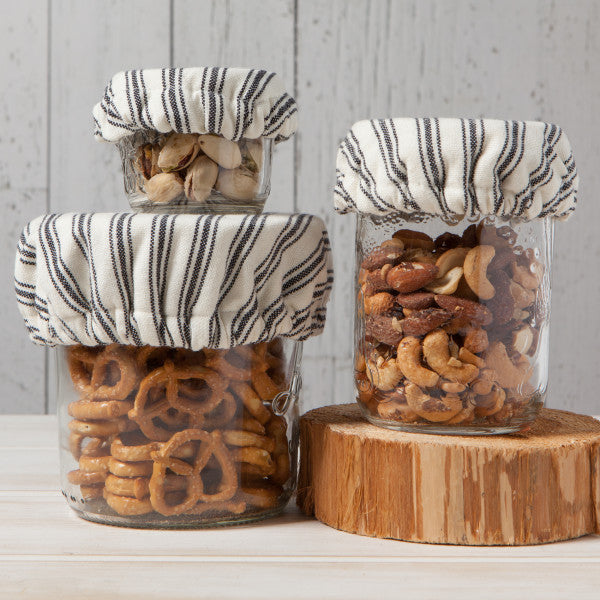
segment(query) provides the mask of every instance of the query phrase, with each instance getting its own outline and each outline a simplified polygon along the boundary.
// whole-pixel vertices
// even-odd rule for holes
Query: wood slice
[[[600,422],[591,417],[544,408],[531,429],[525,433],[501,436],[465,437],[396,432],[372,425],[363,418],[357,404],[322,407],[305,414],[300,422],[301,460],[297,501],[302,511],[337,529],[369,536],[419,542],[470,545],[531,545],[569,539],[600,531]]]

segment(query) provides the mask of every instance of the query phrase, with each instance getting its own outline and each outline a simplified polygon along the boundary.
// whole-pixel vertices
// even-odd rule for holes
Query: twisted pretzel
[[[91,385],[91,380],[94,367],[97,358],[102,348],[98,347],[93,348],[82,346],[73,346],[68,348],[67,355],[67,360],[71,378],[74,386],[82,395],[86,396],[90,394],[92,390]]]
[[[161,450],[152,453],[154,464],[149,486],[150,490],[150,498],[153,508],[158,512],[166,516],[185,513],[194,507],[199,501],[206,502],[224,501],[232,498],[237,488],[237,473],[229,452],[223,443],[220,432],[209,433],[199,429],[189,429],[174,434],[170,440],[162,446]],[[166,480],[167,469],[176,474],[185,477],[187,481],[186,493],[182,500],[175,504],[168,504],[164,484]],[[205,494],[202,473],[213,455],[221,468],[222,476],[219,490],[213,494]],[[191,464],[175,457],[174,452],[182,445],[193,440],[199,442],[198,450],[195,458]]]
[[[95,362],[90,383],[92,390],[91,395],[95,399],[125,400],[135,388],[139,382],[138,370],[136,360],[132,352],[126,348],[117,344],[110,344],[98,356]]]

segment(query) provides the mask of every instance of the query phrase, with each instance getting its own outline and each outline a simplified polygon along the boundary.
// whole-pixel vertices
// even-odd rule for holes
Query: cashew
[[[485,395],[490,393],[497,378],[495,372],[491,369],[487,368],[483,368],[480,372],[478,378],[471,382],[470,387],[476,394],[481,395]]]
[[[486,361],[494,370],[496,374],[496,381],[502,388],[516,388],[525,383],[531,374],[531,367],[528,360],[523,356],[516,366],[508,355],[506,348],[502,342],[496,341],[491,344],[486,354]]]
[[[436,294],[442,294],[449,295],[456,292],[458,285],[463,275],[463,267],[457,266],[446,273],[443,277],[439,277],[435,280],[425,287],[425,289]]]
[[[444,391],[451,394],[457,394],[462,393],[466,389],[465,385],[460,383],[447,381],[443,381],[439,387]]]
[[[531,305],[535,300],[535,294],[532,290],[527,289],[518,283],[514,281],[510,281],[510,293],[513,299],[515,304],[515,308],[519,309],[523,309]]]
[[[526,324],[521,328],[513,332],[512,339],[512,345],[513,349],[523,354],[527,353],[531,347],[534,339],[533,331],[530,326]]]
[[[469,251],[465,259],[463,268],[465,279],[472,291],[481,299],[491,299],[495,294],[495,289],[486,276],[488,266],[495,254],[495,250],[493,246],[485,245],[481,245],[473,248]]]
[[[402,339],[398,346],[396,364],[408,380],[422,387],[435,387],[439,379],[437,374],[421,365],[421,343],[419,339],[411,336],[407,336]]]
[[[457,267],[462,267],[470,248],[458,247],[446,251],[437,259],[436,264],[438,268],[438,273],[439,277],[442,277]]]
[[[408,422],[413,422],[417,420],[419,416],[407,405],[394,400],[387,402],[379,402],[377,406],[377,412],[381,418],[389,420]]]
[[[427,334],[423,342],[423,354],[429,365],[440,375],[447,379],[460,383],[467,384],[476,378],[479,372],[478,368],[471,364],[464,363],[452,357],[449,348],[449,335],[444,331],[440,329]]]
[[[463,347],[459,349],[458,358],[464,363],[475,365],[477,368],[482,369],[485,365],[485,361],[481,357],[477,356],[466,348]]]
[[[474,419],[475,408],[474,405],[468,402],[459,413],[447,422],[447,424],[452,425],[461,424],[465,425],[471,423]]]
[[[405,387],[405,391],[408,405],[415,413],[424,419],[433,422],[442,422],[447,421],[457,415],[463,408],[462,401],[458,396],[452,395],[448,395],[438,398],[434,398],[426,394],[416,385],[412,383],[408,383]]]
[[[385,391],[394,389],[402,379],[403,375],[397,365],[396,360],[392,358],[386,359],[380,356],[375,363],[371,360],[367,361],[367,368],[366,370],[367,376],[373,385],[379,389]]]
[[[495,386],[491,392],[483,396],[479,396],[474,400],[475,410],[475,415],[479,417],[485,417],[493,415],[499,412],[504,405],[506,394],[502,388]]]
[[[526,288],[532,290],[538,289],[543,277],[543,266],[538,262],[536,261],[531,263],[529,268],[515,263],[512,264],[512,272],[514,281]]]

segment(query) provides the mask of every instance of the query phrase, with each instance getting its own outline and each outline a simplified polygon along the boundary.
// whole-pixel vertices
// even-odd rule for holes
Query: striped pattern
[[[325,325],[326,307],[333,280],[330,245],[324,222],[312,215],[192,215],[73,213],[38,217],[26,226],[19,240],[15,270],[16,293],[21,313],[33,341],[45,345],[95,345],[116,342],[124,344],[181,347],[197,350],[204,347],[221,348],[267,340],[280,336],[301,340],[320,333]]]
[[[121,72],[115,75],[107,86],[102,100],[94,107],[95,137],[100,140],[115,142],[140,130],[154,130],[164,133],[173,131],[181,133],[207,133],[218,134],[232,140],[263,137],[274,138],[277,142],[289,138],[297,130],[297,106],[295,100],[285,91],[283,83],[276,74],[261,70],[210,67],[206,68],[181,68],[137,70]]]
[[[569,141],[560,127],[548,123],[475,119],[403,118],[365,121],[355,124],[340,145],[337,157],[337,179],[334,195],[335,209],[341,213],[353,212],[375,215],[406,214],[424,214],[450,219],[466,216],[501,216],[528,220],[550,216],[566,220],[575,209],[578,177]]]

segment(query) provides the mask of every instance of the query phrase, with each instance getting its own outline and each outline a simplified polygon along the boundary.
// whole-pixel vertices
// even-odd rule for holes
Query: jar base
[[[269,509],[258,509],[254,512],[248,512],[240,515],[220,516],[210,518],[200,517],[193,515],[181,515],[165,517],[160,515],[149,518],[149,514],[134,516],[122,516],[112,512],[111,514],[84,510],[78,506],[74,506],[69,501],[69,507],[79,518],[92,522],[106,525],[139,529],[201,529],[240,525],[244,525],[274,517],[282,513],[288,501],[277,507]]]
[[[358,401],[359,406],[364,418],[374,425],[397,431],[412,433],[440,435],[481,436],[501,435],[519,433],[529,430],[535,421],[542,406],[542,403],[534,403],[526,414],[520,415],[520,419],[513,419],[512,424],[500,425],[479,424],[463,425],[450,425],[442,423],[405,423],[398,421],[391,421],[375,417]]]

